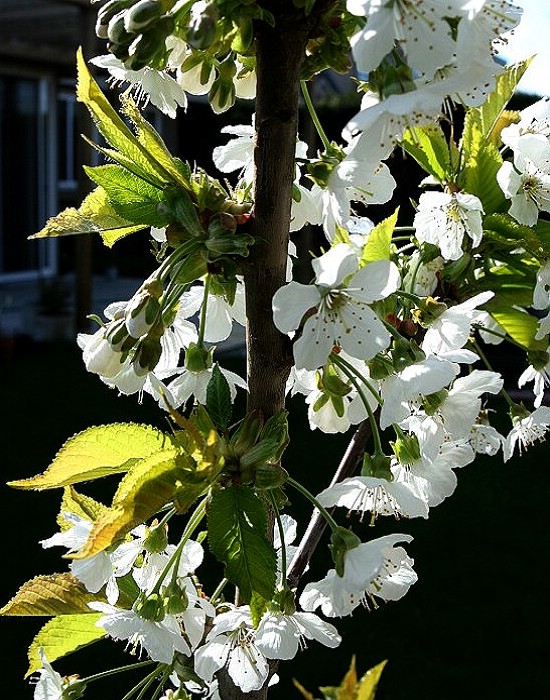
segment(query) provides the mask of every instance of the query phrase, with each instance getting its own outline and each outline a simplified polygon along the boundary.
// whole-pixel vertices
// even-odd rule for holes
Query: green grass
[[[458,472],[459,485],[454,495],[432,511],[428,521],[378,521],[374,528],[352,522],[363,537],[376,537],[391,531],[409,532],[415,538],[408,547],[420,579],[403,600],[369,612],[357,609],[352,618],[336,622],[345,639],[337,652],[313,644],[294,661],[280,666],[281,683],[271,691],[270,698],[300,698],[290,679],[294,676],[312,692],[322,685],[335,685],[347,670],[352,654],[356,654],[359,673],[384,659],[388,659],[376,700],[506,700],[550,697],[550,682],[547,675],[549,614],[547,599],[549,590],[548,521],[548,445],[535,445],[524,458],[503,463],[501,457],[479,460]],[[134,397],[120,397],[84,370],[78,349],[64,344],[22,347],[11,359],[2,359],[2,429],[0,437],[4,482],[42,472],[67,437],[91,425],[127,420],[166,425],[165,418],[147,395],[141,406]],[[3,522],[3,574],[0,589],[3,604],[27,578],[65,568],[59,550],[42,550],[37,541],[54,533],[60,495],[54,492],[26,493],[10,489],[0,485]],[[345,438],[310,434],[301,403],[291,402],[291,442],[284,465],[315,492],[325,486],[345,444]],[[22,677],[26,669],[26,647],[46,619],[4,618],[0,620],[0,633],[4,639],[0,688],[3,697],[32,698],[32,689]],[[64,674],[108,668],[116,648],[120,664],[126,660],[120,645],[102,642],[57,664]],[[85,693],[86,700],[119,700],[129,686],[129,677],[125,683],[92,685]],[[291,493],[291,511],[305,527],[310,511],[300,496]],[[312,565],[308,580],[323,576],[329,564],[325,549]],[[107,495],[113,484],[103,486]]]

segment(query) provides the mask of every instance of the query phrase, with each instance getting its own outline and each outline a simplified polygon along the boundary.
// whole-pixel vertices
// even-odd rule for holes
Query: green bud
[[[274,460],[278,462],[281,458],[284,451],[289,442],[288,425],[288,411],[283,409],[270,417],[263,427],[260,436],[261,440],[269,439],[275,442],[276,448],[274,454]]]
[[[275,456],[278,446],[277,441],[271,438],[261,440],[241,456],[240,461],[241,466],[246,469],[251,468],[255,469],[260,466],[268,462],[272,462],[276,461]]]
[[[139,33],[142,29],[155,22],[163,13],[163,4],[158,0],[137,0],[139,1],[125,13],[124,22],[126,31],[130,33]]]
[[[147,336],[140,341],[133,363],[134,372],[139,376],[143,376],[154,369],[158,362],[162,353],[162,348],[160,340]]]
[[[255,240],[252,236],[244,233],[234,234],[226,232],[218,234],[217,236],[208,238],[205,242],[205,246],[209,253],[214,254],[214,258],[221,255],[237,255],[243,257],[248,257],[249,253],[249,248],[254,244]]]
[[[124,20],[125,11],[121,11],[114,15],[110,20],[107,27],[107,39],[114,44],[129,45],[135,37],[135,35],[129,34],[126,30]]]
[[[135,338],[140,338],[147,334],[161,313],[161,308],[157,297],[151,295],[145,289],[141,289],[130,301],[126,308],[125,317],[125,323],[129,334]]]
[[[104,6],[99,9],[95,28],[98,38],[107,39],[108,35],[107,29],[110,21],[116,14],[131,6],[133,0],[109,0]]]
[[[208,349],[203,346],[200,346],[194,343],[191,343],[185,351],[185,355],[184,364],[185,368],[192,372],[201,372],[211,368],[213,364],[213,356],[214,348]]]
[[[255,470],[254,485],[257,489],[267,490],[281,487],[288,479],[288,473],[284,468],[277,464],[271,464],[267,463],[258,466]]]
[[[212,85],[208,94],[208,99],[214,112],[217,114],[225,112],[232,107],[235,101],[235,86],[232,78],[227,78],[218,76]]]
[[[472,256],[465,252],[460,258],[449,263],[442,269],[440,275],[443,280],[454,282],[461,281],[468,275],[472,268],[474,263]]]
[[[247,413],[243,420],[240,423],[238,427],[229,440],[229,444],[238,456],[242,455],[254,445],[258,439],[264,423],[261,411],[254,410]]]
[[[105,337],[110,343],[114,350],[120,350],[122,345],[124,344],[127,339],[129,334],[124,319],[121,319],[117,321],[112,321],[109,325],[108,330]]]
[[[228,234],[234,234],[237,228],[237,223],[235,217],[231,214],[227,212],[218,212],[211,217],[208,226],[208,231],[209,237],[214,238],[220,235],[224,236]]]
[[[199,50],[203,50],[207,49],[213,44],[216,39],[219,14],[215,3],[211,2],[202,7],[202,12],[192,12],[191,22],[189,28],[186,39],[189,45],[193,48]]]
[[[132,608],[136,614],[146,620],[159,622],[163,620],[165,616],[164,602],[162,597],[158,594],[152,593],[147,596],[143,594],[138,597]]]

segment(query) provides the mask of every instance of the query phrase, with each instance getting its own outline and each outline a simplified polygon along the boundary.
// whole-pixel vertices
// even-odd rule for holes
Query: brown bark
[[[285,283],[297,133],[300,70],[313,20],[305,17],[291,2],[278,0],[271,7],[276,19],[275,28],[258,21],[256,28],[256,67],[257,83],[255,113],[255,200],[251,231],[258,241],[252,250],[244,277],[247,309],[247,352],[248,410],[260,410],[266,419],[283,409],[285,401],[285,386],[292,362],[292,351],[289,339],[278,331],[273,323],[272,300],[274,293]],[[225,700],[265,700],[267,696],[267,681],[261,690],[245,693],[235,686],[225,670],[219,674],[220,695]],[[270,676],[276,671],[277,661],[270,662]]]

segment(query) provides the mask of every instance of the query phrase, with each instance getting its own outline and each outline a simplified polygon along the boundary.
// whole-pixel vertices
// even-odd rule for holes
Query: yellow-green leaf
[[[70,523],[63,515],[65,513],[73,513],[87,520],[96,521],[100,515],[106,511],[107,507],[103,504],[88,496],[79,493],[71,486],[64,488],[60,511],[57,518],[57,522],[62,532],[73,527],[74,523]]]
[[[99,233],[102,237],[105,244],[110,247],[119,239],[147,227],[145,224],[137,224],[126,219],[118,214],[109,202],[104,188],[98,187],[86,197],[79,208],[67,208],[57,215],[48,219],[45,226],[37,233],[28,238],[32,239],[95,233]]]
[[[378,684],[382,673],[387,662],[386,659],[366,672],[360,680],[357,686],[357,691],[356,700],[374,700]]]
[[[170,182],[172,178],[139,141],[109,102],[89,72],[80,48],[77,53],[78,80],[77,85],[77,99],[86,105],[98,130],[102,134],[109,144],[122,153],[132,164],[132,172],[149,182],[161,186]]]
[[[450,164],[451,158],[446,138],[440,126],[435,124],[427,126],[410,128],[406,131],[401,142],[404,148],[421,166],[426,172],[434,176],[438,181],[442,182],[449,178],[451,168]]]
[[[528,350],[545,350],[548,344],[543,341],[534,339],[539,327],[539,321],[536,317],[524,312],[512,308],[505,310],[500,309],[494,310],[489,308],[491,315],[505,330],[511,338],[524,348]]]
[[[390,258],[392,236],[396,225],[399,211],[399,206],[393,214],[375,226],[369,234],[367,242],[363,249],[360,265],[362,267],[368,263],[380,260],[389,260]]]
[[[70,438],[59,451],[51,464],[44,473],[28,479],[9,482],[9,485],[16,488],[41,490],[51,488],[57,488],[114,474],[126,472],[134,464],[141,459],[171,447],[174,443],[172,437],[151,426],[128,423],[118,423],[92,427]]]
[[[172,176],[173,180],[186,188],[190,185],[188,181],[170,153],[161,137],[151,124],[144,119],[137,106],[131,98],[127,97],[123,101],[123,113],[131,120],[135,127],[137,139],[164,169]]]
[[[141,460],[122,480],[114,497],[112,505],[96,520],[85,545],[74,557],[80,559],[96,554],[123,537],[135,527],[153,517],[161,507],[170,502],[184,483],[190,458],[176,449],[170,449],[152,455]]]
[[[54,618],[46,623],[37,634],[32,642],[28,652],[29,667],[24,677],[27,677],[42,667],[42,663],[39,654],[39,649],[42,647],[49,662],[53,662],[79,649],[87,646],[105,637],[107,633],[101,628],[96,626],[96,622],[102,617],[102,613],[66,615]]]
[[[90,594],[83,584],[69,572],[38,576],[24,583],[12,599],[0,609],[0,615],[9,616],[55,616],[81,614],[91,614],[91,610],[87,604],[102,597],[97,594]]]
[[[316,700],[314,695],[308,691],[302,686],[300,682],[295,679],[293,679],[293,683],[294,685],[303,697],[307,700]]]

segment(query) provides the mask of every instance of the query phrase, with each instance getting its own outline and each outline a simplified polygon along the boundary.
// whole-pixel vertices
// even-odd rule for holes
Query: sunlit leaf
[[[126,219],[118,214],[109,202],[106,192],[99,186],[86,197],[79,208],[68,208],[47,220],[46,225],[37,233],[28,238],[32,239],[84,234],[100,234],[105,244],[110,247],[118,240],[132,233],[146,228],[146,224],[137,224]]]
[[[439,125],[435,124],[421,127],[415,127],[407,130],[400,143],[404,148],[419,164],[426,172],[442,183],[449,178],[451,169],[449,147],[444,134]]]
[[[363,249],[360,266],[379,260],[389,260],[391,252],[391,240],[397,221],[399,210],[399,206],[393,214],[385,219],[374,227],[368,236],[367,242]]]
[[[543,341],[534,339],[539,327],[539,322],[537,318],[525,312],[511,308],[504,310],[500,309],[490,309],[491,316],[504,328],[507,333],[514,341],[527,350],[545,350],[548,344]]]
[[[77,650],[87,646],[105,637],[107,633],[101,628],[96,626],[96,622],[102,617],[101,613],[66,615],[53,618],[44,625],[35,637],[28,651],[29,666],[25,678],[43,666],[38,650],[42,647],[49,662],[53,662]]]
[[[40,489],[56,488],[127,471],[136,461],[163,450],[173,445],[173,438],[150,426],[128,423],[117,423],[108,425],[92,427],[70,438],[62,447],[47,470],[42,474],[27,479],[9,482],[10,486],[22,489]]]
[[[0,609],[0,615],[11,616],[53,616],[83,614],[89,614],[93,611],[86,605],[102,596],[88,592],[84,585],[70,573],[57,573],[55,574],[38,576],[23,584],[12,599]]]
[[[359,681],[357,687],[357,694],[355,700],[374,700],[379,681],[382,673],[388,661],[384,660],[366,672]]]

